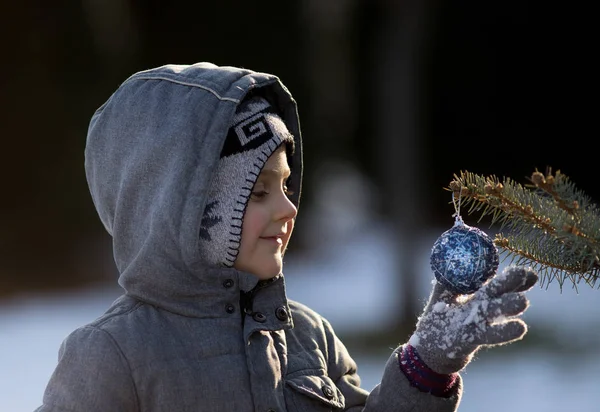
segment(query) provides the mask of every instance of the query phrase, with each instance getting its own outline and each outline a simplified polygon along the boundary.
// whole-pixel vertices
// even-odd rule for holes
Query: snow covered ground
[[[286,271],[288,295],[311,306],[329,319],[338,331],[377,329],[385,328],[392,318],[398,297],[390,286],[390,276],[394,273],[390,257],[392,253],[388,234],[374,226],[371,231],[361,229],[361,236],[346,236],[344,242],[339,240],[320,256],[290,257]],[[74,293],[26,296],[0,305],[0,412],[32,412],[41,402],[44,387],[55,365],[58,348],[63,338],[72,330],[101,314],[120,292],[116,287],[99,286]],[[559,355],[529,348],[502,356],[487,356],[483,352],[463,373],[465,390],[460,412],[481,412],[531,411],[560,412],[571,410],[581,412],[600,411],[596,391],[600,384],[600,350],[583,356],[577,352]],[[560,293],[557,285],[552,283],[548,290],[537,287],[529,293],[532,304],[524,316],[532,329],[539,325],[551,328],[567,348],[571,341],[600,347],[600,291],[583,285],[578,293],[567,287]],[[355,354],[364,386],[370,389],[377,383],[387,356],[370,354]],[[431,278],[428,262],[430,248],[442,229],[419,239],[419,262],[423,262],[420,291],[422,301],[427,297]]]

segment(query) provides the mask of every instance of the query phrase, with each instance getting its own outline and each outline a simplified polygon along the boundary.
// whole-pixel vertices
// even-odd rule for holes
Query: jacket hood
[[[122,83],[112,95],[93,115],[89,126],[85,151],[85,171],[92,198],[100,218],[113,241],[113,254],[119,274],[119,283],[129,295],[182,314],[197,315],[207,311],[197,305],[210,304],[209,296],[215,293],[214,288],[226,279],[233,279],[241,290],[249,290],[259,281],[254,275],[227,268],[210,268],[201,260],[199,233],[213,175],[237,105],[251,92],[263,96],[278,112],[295,140],[295,152],[290,165],[292,171],[291,184],[295,193],[290,200],[299,207],[302,177],[302,152],[301,135],[296,102],[277,76],[234,67],[224,67],[205,62],[191,65],[167,65],[135,73]]]

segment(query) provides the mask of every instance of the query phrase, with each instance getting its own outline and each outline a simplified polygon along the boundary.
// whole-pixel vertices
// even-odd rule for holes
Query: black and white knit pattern
[[[205,208],[200,231],[201,253],[204,261],[211,265],[232,267],[239,252],[244,214],[253,186],[270,155],[285,141],[292,143],[293,138],[282,120],[264,98],[254,97],[242,102],[238,107],[221,153],[221,157],[211,184],[209,199]]]

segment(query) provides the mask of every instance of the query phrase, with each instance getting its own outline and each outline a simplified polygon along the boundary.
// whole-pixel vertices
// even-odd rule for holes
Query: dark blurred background
[[[302,210],[315,202],[317,183],[329,164],[348,164],[365,178],[378,200],[371,212],[403,235],[428,227],[452,225],[449,193],[443,189],[460,170],[511,178],[524,184],[534,170],[561,170],[595,201],[599,195],[594,147],[598,129],[590,108],[598,103],[592,87],[596,49],[585,21],[591,12],[571,3],[556,4],[539,1],[482,2],[478,1],[304,0],[272,1],[85,0],[45,2],[1,2],[0,135],[2,139],[0,170],[0,297],[13,296],[23,291],[75,288],[89,283],[115,281],[109,238],[96,215],[84,178],[83,153],[89,117],[131,73],[168,63],[189,64],[203,60],[277,74],[298,101],[305,145],[306,176]],[[309,231],[301,212],[290,254],[310,249],[317,234]]]

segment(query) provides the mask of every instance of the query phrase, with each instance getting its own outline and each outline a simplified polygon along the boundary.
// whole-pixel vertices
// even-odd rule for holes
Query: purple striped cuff
[[[414,347],[407,343],[402,350],[399,357],[399,366],[408,379],[411,385],[423,392],[431,393],[433,396],[448,398],[455,394],[458,382],[458,373],[446,374],[440,374],[432,370],[422,361]]]

